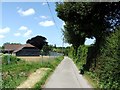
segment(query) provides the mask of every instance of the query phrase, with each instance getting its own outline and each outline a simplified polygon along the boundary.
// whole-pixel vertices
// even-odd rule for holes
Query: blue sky
[[[58,46],[62,46],[62,33],[61,29],[63,26],[64,22],[57,17],[57,14],[55,10],[55,3],[53,2],[49,2],[50,7],[52,12],[52,15],[51,14],[49,9],[47,3],[39,2],[2,2],[2,13],[0,17],[2,17],[2,25],[0,21],[0,46],[2,46],[4,42],[18,43],[25,44],[27,40],[38,35],[39,35],[43,36],[47,38],[48,44],[52,44],[52,45],[56,44]],[[84,43],[89,44],[92,42],[88,40]],[[53,16],[55,20],[55,23],[52,17],[53,14]],[[66,46],[69,44],[63,44]]]

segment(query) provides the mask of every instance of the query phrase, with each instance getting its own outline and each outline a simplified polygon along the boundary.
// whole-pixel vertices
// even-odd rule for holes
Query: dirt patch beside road
[[[34,85],[39,81],[40,81],[40,80],[44,75],[47,71],[47,70],[51,70],[48,68],[39,68],[41,69],[37,69],[36,72],[32,73],[28,78],[28,79],[18,86],[17,88],[33,88]]]

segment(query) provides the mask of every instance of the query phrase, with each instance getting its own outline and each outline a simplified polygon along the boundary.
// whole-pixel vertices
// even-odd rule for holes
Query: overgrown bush
[[[117,30],[109,36],[105,38],[105,43],[101,46],[100,50],[100,54],[96,59],[96,67],[94,67],[94,65],[90,68],[90,72],[93,72],[91,73],[96,74],[94,78],[97,78],[95,77],[99,78],[99,87],[102,88],[107,88],[112,89],[110,88],[120,89],[120,44],[119,40],[120,34],[120,29]]]
[[[72,45],[69,50],[68,55],[70,58],[75,59],[76,58],[75,51]]]
[[[119,28],[114,32],[113,32],[106,36],[103,40],[104,40],[101,44],[99,49],[100,49],[99,51],[101,52],[97,53],[96,53],[94,49],[95,46],[91,46],[87,47],[85,45],[79,46],[78,50],[77,51],[77,56],[74,55],[74,49],[72,46],[69,53],[70,58],[71,57],[72,57],[79,69],[83,68],[83,66],[85,63],[87,67],[89,64],[89,71],[86,71],[86,74],[89,76],[95,81],[97,87],[98,86],[100,88],[113,89],[117,89],[119,90],[120,88],[120,28]],[[94,54],[96,55],[94,58]]]
[[[88,50],[88,46],[82,45],[80,45],[77,51],[77,56],[75,60],[77,60],[75,62],[77,65],[79,69],[83,69],[83,66],[86,62],[87,54]]]

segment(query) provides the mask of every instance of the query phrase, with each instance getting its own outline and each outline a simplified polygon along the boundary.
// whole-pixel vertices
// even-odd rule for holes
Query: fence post
[[[8,49],[8,64],[10,64],[10,51]]]

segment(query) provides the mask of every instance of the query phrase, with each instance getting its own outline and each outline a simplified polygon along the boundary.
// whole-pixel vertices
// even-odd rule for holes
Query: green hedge
[[[118,28],[115,32],[111,33],[107,36],[104,38],[104,42],[101,44],[100,49],[100,53],[96,55],[98,56],[94,58],[90,58],[88,57],[90,57],[94,56],[94,52],[95,53],[93,49],[94,49],[94,46],[90,46],[89,51],[89,53],[87,53],[88,51],[88,46],[83,45],[78,47],[77,53],[76,57],[74,54],[74,50],[72,46],[69,53],[69,56],[73,58],[74,61],[80,70],[82,68],[83,64],[86,64],[86,60],[88,60],[87,58],[92,61],[90,61],[91,65],[89,71],[84,72],[87,74],[85,75],[87,75],[94,80],[98,87],[99,88],[114,89],[112,88],[120,90],[120,28]]]
[[[76,63],[78,68],[81,69],[83,68],[83,66],[86,62],[87,54],[88,50],[88,46],[82,45],[80,45],[77,51],[77,56],[75,60],[75,64]]]
[[[116,89],[120,89],[120,43],[119,39],[120,35],[120,29],[117,30],[108,36],[103,40],[105,40],[101,47],[100,48],[100,53],[96,59],[96,68],[93,63],[92,67],[90,68],[90,72],[92,73],[87,72],[88,74],[89,75],[90,75],[92,79],[96,80],[99,83],[97,83],[99,88]]]

